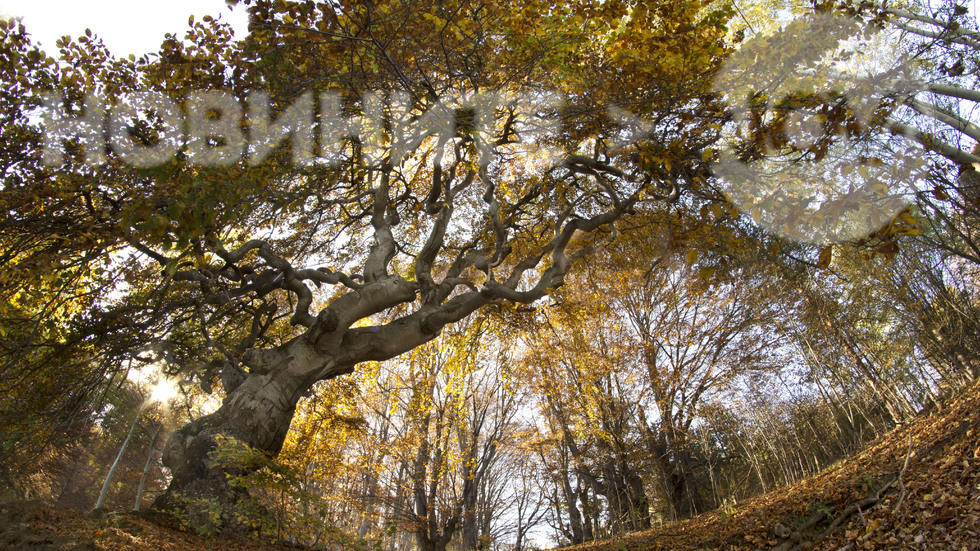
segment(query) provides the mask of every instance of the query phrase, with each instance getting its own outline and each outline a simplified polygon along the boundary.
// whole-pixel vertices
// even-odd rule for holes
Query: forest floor
[[[679,550],[721,549],[730,551],[779,550],[824,550],[905,549],[974,551],[980,549],[980,385],[975,385],[957,398],[913,422],[889,432],[860,453],[798,483],[741,502],[727,511],[717,510],[689,520],[616,539],[569,548],[576,551]],[[0,549],[63,550],[191,550],[270,551],[296,548],[284,545],[273,545],[239,536],[216,539],[157,524],[135,514],[111,514],[101,520],[70,510],[20,503],[0,506]]]
[[[955,399],[902,427],[890,431],[861,452],[795,484],[741,502],[727,511],[717,510],[689,520],[607,541],[564,548],[571,551],[675,550],[679,551],[716,549],[732,551],[777,550],[781,551],[812,550],[854,551],[872,549],[892,549],[980,551],[980,385],[974,385]]]
[[[275,545],[238,535],[227,537],[203,536],[181,530],[175,526],[159,524],[134,513],[109,514],[103,519],[98,519],[70,509],[56,509],[23,502],[0,507],[0,549],[39,551],[133,551],[139,550],[172,551],[224,550],[231,551],[278,551],[308,549],[281,544]]]

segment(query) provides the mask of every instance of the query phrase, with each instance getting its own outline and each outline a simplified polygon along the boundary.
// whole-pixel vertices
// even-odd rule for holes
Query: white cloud
[[[132,53],[138,55],[156,51],[167,33],[173,33],[180,37],[186,32],[188,17],[193,14],[197,20],[207,14],[232,24],[237,39],[243,37],[247,29],[247,14],[241,4],[230,11],[223,0],[173,0],[169,2],[151,2],[127,0],[35,0],[29,3],[22,0],[0,0],[0,14],[9,17],[23,17],[23,23],[35,41],[43,45],[45,50],[53,52],[58,38],[64,35],[79,36],[88,28],[102,39],[113,54],[120,58]]]

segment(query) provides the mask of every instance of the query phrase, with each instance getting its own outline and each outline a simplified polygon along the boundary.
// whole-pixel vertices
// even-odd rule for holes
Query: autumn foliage
[[[619,548],[961,548],[977,537],[975,389],[980,367],[977,123],[980,33],[965,7],[954,4],[750,1],[335,1],[244,0],[229,9],[248,10],[250,29],[238,37],[219,18],[192,19],[150,55],[117,59],[90,30],[42,52],[19,21],[0,22],[0,519],[0,544],[188,548],[222,541],[230,546],[298,545],[315,548],[521,551],[555,545]],[[879,70],[849,87],[811,85],[843,67]],[[91,519],[36,504],[95,510]],[[757,69],[780,77],[771,88],[753,79]],[[119,511],[149,509],[164,526]],[[895,85],[912,72],[914,87]]]

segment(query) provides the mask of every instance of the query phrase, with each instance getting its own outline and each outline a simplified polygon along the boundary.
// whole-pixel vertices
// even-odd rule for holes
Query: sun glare
[[[161,377],[151,390],[150,401],[157,402],[167,402],[176,396],[178,392],[178,382],[174,379],[169,379],[165,377]]]

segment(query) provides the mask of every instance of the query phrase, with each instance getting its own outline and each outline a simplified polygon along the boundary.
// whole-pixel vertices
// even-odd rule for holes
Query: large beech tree
[[[183,40],[168,37],[158,54],[135,60],[116,60],[92,36],[62,43],[60,56],[39,52],[15,23],[4,28],[3,51],[31,63],[4,65],[3,79],[15,84],[3,98],[11,155],[4,157],[4,292],[8,298],[48,285],[64,296],[89,298],[87,303],[32,317],[57,320],[68,336],[23,333],[22,357],[48,349],[99,351],[90,360],[108,366],[158,361],[170,372],[197,377],[207,390],[220,378],[226,396],[220,409],[179,429],[167,442],[163,460],[174,478],[156,506],[173,507],[181,496],[213,498],[230,504],[239,496],[208,456],[224,436],[275,456],[280,451],[298,401],[318,382],[351,372],[359,363],[392,358],[434,339],[442,329],[482,308],[532,304],[560,285],[571,267],[615,235],[615,222],[644,202],[675,201],[681,194],[705,194],[705,145],[713,140],[724,113],[709,92],[710,79],[725,48],[727,10],[699,0],[650,5],[644,2],[336,2],[246,1],[251,20],[249,34],[239,43],[215,20],[192,22]],[[98,112],[84,94],[99,93],[112,105],[124,103],[128,93],[151,91],[184,105],[190,139],[167,162],[135,167],[118,147],[99,158],[97,148],[66,139],[61,164],[42,163],[43,131],[29,114],[42,104],[39,88],[64,96],[63,115],[77,122],[57,127],[69,134]],[[266,121],[301,114],[306,94],[325,99],[316,111],[320,151],[330,158],[298,163],[284,147],[260,159]],[[117,126],[90,124],[92,133],[117,132],[141,147],[168,147],[163,108],[111,118]],[[234,134],[235,106],[205,109],[194,118],[194,93],[218,89],[248,108],[246,155],[205,164],[208,155],[243,147]],[[272,107],[265,115],[245,99],[255,90],[269,94]],[[301,128],[290,137],[294,151],[305,144]],[[213,125],[231,119],[221,135]],[[18,277],[39,270],[42,278]]]

